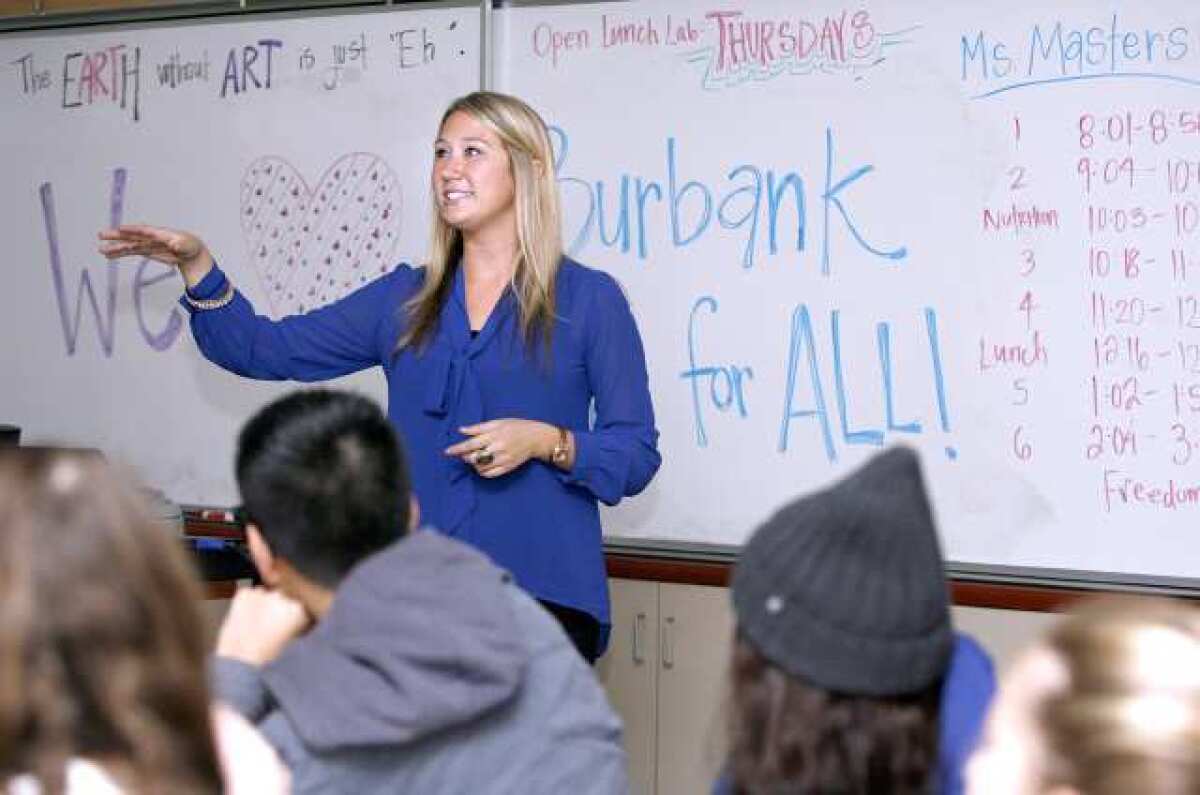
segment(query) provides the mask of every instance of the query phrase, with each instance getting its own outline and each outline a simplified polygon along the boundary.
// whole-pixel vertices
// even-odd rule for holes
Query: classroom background
[[[0,295],[1,422],[20,426],[24,443],[94,447],[133,466],[148,484],[185,509],[187,533],[236,538],[227,510],[236,500],[229,464],[236,427],[287,386],[249,382],[205,364],[186,331],[176,275],[149,261],[105,262],[95,251],[96,229],[139,220],[199,230],[240,289],[274,316],[310,310],[425,252],[429,134],[449,99],[482,87],[518,94],[539,109],[553,130],[569,253],[616,276],[628,293],[646,346],[664,464],[648,492],[604,514],[614,605],[613,646],[599,670],[627,724],[633,766],[643,792],[695,791],[721,753],[705,746],[720,699],[698,696],[728,657],[728,566],[751,529],[785,499],[829,482],[890,443],[918,448],[931,485],[959,618],[1001,661],[1078,594],[1105,590],[1196,595],[1195,517],[1200,510],[1200,94],[1200,10],[1176,0],[1117,9],[1101,2],[905,2],[345,3],[0,1],[0,83],[5,123],[0,131],[0,232],[9,243],[6,288]],[[344,384],[383,399],[379,375],[364,372]]]

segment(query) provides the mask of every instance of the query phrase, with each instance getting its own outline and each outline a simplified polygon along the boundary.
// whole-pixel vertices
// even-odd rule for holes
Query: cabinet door
[[[597,665],[596,672],[614,708],[624,722],[624,738],[629,761],[631,792],[635,795],[655,795],[657,694],[656,682],[659,639],[659,586],[657,582],[613,579],[610,583],[612,632],[607,652]]]
[[[732,609],[728,589],[693,585],[660,584],[660,633],[658,699],[658,778],[657,795],[692,795],[709,792],[725,757],[725,702],[728,691],[726,681],[733,629]]]

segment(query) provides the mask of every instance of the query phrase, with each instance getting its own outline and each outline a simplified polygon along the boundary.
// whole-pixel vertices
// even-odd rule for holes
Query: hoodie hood
[[[434,733],[475,720],[513,699],[522,683],[528,659],[507,589],[513,588],[510,576],[479,552],[434,531],[417,531],[353,568],[336,592],[330,611],[309,634],[291,643],[280,657],[262,671],[266,685],[298,735],[313,749],[407,744]]]

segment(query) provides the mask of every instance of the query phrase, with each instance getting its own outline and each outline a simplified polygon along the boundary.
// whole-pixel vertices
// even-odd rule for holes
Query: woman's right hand
[[[186,231],[142,225],[122,225],[116,228],[103,230],[99,233],[99,252],[110,259],[139,255],[178,268],[188,288],[192,288],[200,282],[213,266],[211,254],[201,239]]]

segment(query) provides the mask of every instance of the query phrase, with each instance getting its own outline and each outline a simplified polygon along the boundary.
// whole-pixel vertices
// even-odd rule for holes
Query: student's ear
[[[409,500],[410,504],[409,524],[407,530],[411,532],[417,529],[420,524],[420,506],[418,501],[415,496],[410,494]]]
[[[280,577],[280,567],[274,555],[256,525],[249,522],[246,526],[246,537],[251,558],[265,585],[274,589],[279,585]]]

